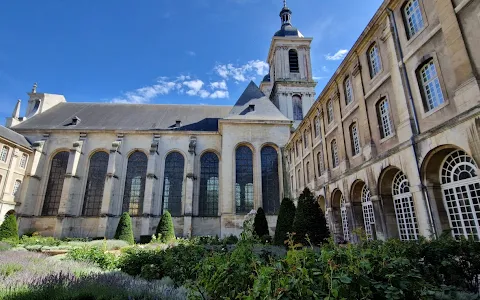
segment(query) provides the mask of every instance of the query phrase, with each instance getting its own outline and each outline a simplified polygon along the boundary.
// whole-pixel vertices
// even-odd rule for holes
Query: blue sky
[[[27,94],[34,82],[38,82],[38,92],[64,94],[68,102],[119,102],[232,105],[252,78],[258,84],[268,68],[265,62],[272,36],[280,27],[279,13],[283,0],[143,0],[139,1],[111,0],[94,1],[26,0],[4,2],[0,14],[0,115],[1,123],[11,112],[17,99],[21,98],[25,110]],[[292,22],[305,36],[314,38],[312,45],[313,72],[318,82],[318,95],[341,61],[342,56],[352,45],[380,5],[383,0],[338,0],[334,1],[316,0],[289,0],[288,5],[293,11]]]

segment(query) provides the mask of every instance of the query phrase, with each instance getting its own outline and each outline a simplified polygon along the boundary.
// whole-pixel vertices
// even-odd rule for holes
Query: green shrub
[[[121,240],[125,241],[130,244],[134,244],[134,238],[131,219],[128,213],[126,212],[122,214],[117,227],[115,234],[114,239]]]
[[[288,198],[284,198],[281,203],[279,214],[277,220],[276,229],[274,237],[274,244],[279,246],[283,245],[287,239],[287,233],[291,233],[296,212],[296,208],[292,200]]]
[[[94,247],[85,247],[79,248],[74,248],[68,252],[67,257],[73,260],[80,261],[90,262],[95,264],[99,267],[106,270],[112,270],[116,268],[117,259],[115,255],[111,253],[106,252],[100,248]]]
[[[309,189],[305,188],[298,200],[298,204],[293,225],[293,231],[296,235],[294,240],[305,245],[310,242],[314,245],[318,245],[326,241],[330,234],[326,222],[324,215],[313,195]]]
[[[169,211],[165,211],[162,216],[157,227],[156,232],[158,239],[162,242],[169,242],[175,239],[175,235],[173,221],[171,215]]]
[[[10,250],[12,247],[13,246],[9,243],[4,242],[0,242],[0,252]]]
[[[255,235],[263,240],[267,237],[269,236],[269,232],[268,223],[263,208],[260,207],[257,211],[254,221],[254,233]]]
[[[17,244],[19,239],[18,233],[18,229],[16,220],[16,216],[13,214],[7,214],[3,222],[0,226],[0,240],[7,240],[15,242],[16,240]]]
[[[12,263],[8,263],[4,264],[1,264],[0,267],[0,277],[7,277],[18,271],[22,270],[22,266],[20,264]]]
[[[31,236],[23,235],[20,240],[20,244],[27,246],[39,245],[44,246],[58,246],[62,243],[60,240],[56,239],[53,237],[43,237],[39,235],[33,235]]]

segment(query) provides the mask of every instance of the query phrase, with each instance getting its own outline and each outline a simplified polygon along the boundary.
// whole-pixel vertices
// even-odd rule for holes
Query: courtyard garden
[[[307,189],[299,199],[297,207],[288,199],[282,201],[275,236],[269,236],[265,215],[261,209],[246,216],[243,231],[240,237],[231,236],[223,238],[211,237],[176,238],[173,232],[173,224],[168,212],[163,215],[156,232],[149,243],[135,245],[129,214],[122,215],[114,240],[65,239],[61,240],[36,234],[19,237],[14,216],[9,214],[0,228],[0,299],[479,299],[480,244],[471,240],[454,240],[447,234],[437,239],[402,242],[398,240],[370,241],[358,231],[359,242],[355,244],[336,245],[330,236],[323,213]]]

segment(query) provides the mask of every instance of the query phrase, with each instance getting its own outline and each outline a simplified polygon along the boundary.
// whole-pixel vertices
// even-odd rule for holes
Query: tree
[[[18,229],[16,220],[16,216],[13,214],[7,214],[3,222],[0,226],[0,240],[9,240],[19,242]]]
[[[254,221],[254,231],[255,235],[264,240],[265,237],[269,237],[269,232],[268,223],[263,208],[260,207],[257,211]]]
[[[292,200],[288,198],[284,198],[281,203],[279,214],[277,219],[276,232],[275,230],[274,243],[275,245],[282,246],[287,238],[287,233],[292,232],[292,228],[296,212],[296,208]]]
[[[313,245],[319,245],[325,241],[329,236],[330,234],[327,226],[325,217],[318,203],[309,189],[305,188],[298,200],[297,209],[293,225],[293,232],[295,232],[295,241],[307,245],[306,234],[310,241]]]
[[[132,228],[132,224],[130,216],[127,212],[124,212],[121,216],[120,220],[118,224],[114,238],[115,239],[119,240],[123,240],[130,244],[134,244],[134,237]]]
[[[175,235],[173,222],[172,217],[169,211],[165,211],[160,220],[156,230],[157,237],[162,241],[160,242],[168,242],[175,239]]]

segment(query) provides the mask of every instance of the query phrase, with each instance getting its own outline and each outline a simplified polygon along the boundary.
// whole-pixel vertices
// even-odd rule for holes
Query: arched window
[[[290,74],[291,73],[299,73],[299,69],[298,54],[296,50],[292,49],[288,51],[289,57]]]
[[[350,241],[350,236],[348,220],[348,214],[346,205],[346,201],[342,193],[340,200],[340,206],[342,223],[343,235],[344,240],[346,241]]]
[[[317,115],[317,118],[316,116],[314,120],[315,128],[315,136],[316,138],[320,136],[321,132],[321,126],[320,119]]]
[[[20,168],[25,169],[28,161],[28,155],[26,154],[22,154],[22,156],[19,164]]]
[[[296,95],[295,94],[292,98],[293,106],[293,116],[295,121],[299,120],[303,120],[303,115],[302,100],[300,96]]]
[[[12,194],[15,197],[16,196],[18,191],[19,191],[21,185],[21,181],[20,180],[16,180],[14,184]]]
[[[398,229],[400,237],[400,240],[418,240],[418,229],[415,212],[413,199],[410,190],[410,186],[408,180],[406,176],[403,172],[399,171],[395,176],[393,180],[392,190],[393,192],[393,198]]]
[[[377,113],[381,138],[384,138],[389,136],[393,134],[392,125],[392,123],[390,118],[389,103],[388,101],[385,97],[384,99],[380,101],[377,105]]]
[[[371,240],[373,239],[372,226],[374,226],[375,222],[374,212],[373,208],[373,204],[371,200],[371,194],[366,184],[364,184],[362,190],[361,194],[361,198],[364,221],[365,230],[367,237],[367,239]]]
[[[417,76],[421,87],[422,97],[425,111],[429,111],[439,106],[444,103],[444,98],[440,83],[436,69],[433,59],[430,59],[419,68],[417,72]]]
[[[336,140],[334,140],[331,142],[331,146],[332,162],[332,168],[335,168],[339,166],[339,160],[338,153],[338,149]]]
[[[296,154],[297,158],[301,156],[302,153],[301,150],[302,152],[301,147],[301,141],[299,140],[297,140],[296,147]]]
[[[345,98],[346,105],[348,105],[353,102],[353,92],[352,85],[350,77],[347,77],[344,82],[344,86]]]
[[[301,186],[301,169],[298,169],[297,172],[297,190],[300,190]]]
[[[248,213],[252,210],[254,206],[253,202],[254,200],[253,187],[253,155],[252,151],[249,147],[245,146],[241,146],[236,149],[236,213]]]
[[[132,216],[140,216],[143,212],[143,204],[144,198],[146,177],[148,158],[144,153],[139,151],[135,151],[129,156],[128,161],[123,202],[122,212],[128,212]]]
[[[102,204],[103,194],[107,171],[109,156],[106,152],[101,151],[91,155],[84,199],[82,215],[87,216],[99,216]]]
[[[52,159],[49,177],[43,205],[42,214],[44,216],[53,216],[57,215],[60,203],[61,196],[69,157],[69,152],[63,151],[56,154]]]
[[[306,165],[306,183],[307,185],[310,181],[310,162],[307,162]]]
[[[333,104],[332,100],[329,100],[327,103],[327,119],[329,124],[333,122],[334,120],[334,115]]]
[[[184,159],[183,155],[178,152],[173,152],[168,154],[165,160],[164,182],[163,191],[163,211],[168,210],[172,216],[182,216],[182,198],[184,175]]]
[[[3,145],[2,150],[0,154],[0,161],[5,162],[7,161],[7,159],[9,152],[9,147],[5,146],[4,147]]]
[[[354,156],[360,153],[360,144],[358,131],[358,127],[356,122],[355,122],[351,124],[350,129],[350,135],[352,150],[352,155]]]
[[[404,4],[403,11],[403,15],[405,23],[405,26],[407,30],[407,35],[409,39],[417,33],[424,27],[424,23],[419,2],[419,0],[411,0]]]
[[[304,139],[304,148],[307,149],[309,144],[309,134],[307,130],[304,130],[304,135],[303,133]]]
[[[212,152],[208,152],[203,154],[200,160],[201,166],[200,183],[199,206],[199,216],[218,216],[219,185],[219,160],[216,154]]]
[[[374,78],[381,71],[382,67],[380,56],[379,49],[376,43],[373,43],[369,49],[368,50],[368,57],[370,73],[371,78]]]
[[[478,168],[474,160],[462,150],[456,150],[446,157],[442,165],[440,176],[442,187],[444,203],[448,216],[453,237],[458,238],[464,237],[467,238],[473,237],[476,241],[480,241],[480,179],[477,173]]]
[[[279,208],[280,204],[280,196],[279,192],[280,188],[279,181],[278,158],[278,153],[273,147],[269,146],[264,146],[261,151],[262,182],[262,203],[264,211],[268,214],[274,214],[278,213]]]
[[[323,156],[322,150],[320,150],[317,154],[317,163],[318,173],[320,177],[324,171],[324,167]]]

